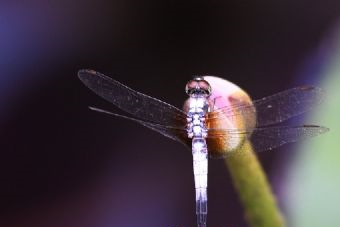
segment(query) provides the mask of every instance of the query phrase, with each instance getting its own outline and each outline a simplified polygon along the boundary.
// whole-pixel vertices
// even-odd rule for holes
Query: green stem
[[[249,141],[246,141],[240,149],[240,155],[232,155],[224,160],[229,170],[232,177],[234,186],[238,193],[245,210],[245,217],[250,227],[284,227],[285,223],[282,215],[276,203],[276,201],[270,187],[265,174],[257,158]]]

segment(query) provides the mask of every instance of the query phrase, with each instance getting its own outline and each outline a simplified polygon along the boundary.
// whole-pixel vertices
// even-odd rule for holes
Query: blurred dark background
[[[184,85],[193,74],[210,74],[224,77],[245,89],[255,99],[301,84],[316,84],[319,79],[315,53],[322,49],[321,42],[340,16],[340,2],[335,0],[241,1],[110,1],[106,0],[64,1],[11,1],[1,0],[0,5],[0,78],[0,226],[103,227],[115,226],[128,227],[195,226],[194,196],[191,153],[182,146],[132,122],[107,117],[87,110],[89,104],[120,112],[88,89],[77,79],[77,70],[84,68],[91,68],[110,76],[135,89],[180,107],[185,98]],[[209,226],[246,226],[242,209],[222,160],[211,160],[209,168]],[[285,157],[291,153],[286,146],[277,151],[258,155],[276,191],[280,181],[280,168],[284,168]]]

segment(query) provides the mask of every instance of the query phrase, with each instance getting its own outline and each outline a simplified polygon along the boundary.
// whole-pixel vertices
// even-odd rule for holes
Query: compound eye
[[[210,84],[201,77],[195,77],[195,78],[189,81],[186,85],[186,86],[185,90],[188,95],[200,95],[209,96],[211,93],[211,88]]]
[[[206,81],[204,80],[202,80],[198,82],[200,90],[204,93],[209,96],[211,93],[211,88],[210,84]]]
[[[198,87],[198,82],[195,80],[190,80],[186,85],[185,90],[188,95],[190,95],[194,93]]]

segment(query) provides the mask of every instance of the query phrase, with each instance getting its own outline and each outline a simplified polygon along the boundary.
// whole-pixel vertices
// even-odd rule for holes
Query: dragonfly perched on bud
[[[197,222],[199,227],[206,227],[207,215],[207,189],[208,157],[225,157],[229,154],[237,153],[238,149],[246,140],[250,140],[255,151],[271,150],[282,145],[318,135],[329,130],[325,127],[313,125],[291,126],[281,126],[277,124],[303,113],[320,103],[323,94],[319,88],[308,86],[297,87],[254,101],[241,89],[235,85],[218,77],[210,76],[195,77],[186,84],[185,90],[189,97],[185,102],[182,110],[162,101],[136,91],[107,76],[92,70],[81,70],[77,73],[81,81],[95,93],[124,111],[132,115],[131,117],[118,114],[94,107],[90,107],[91,110],[134,121],[165,136],[183,144],[192,150],[196,197],[196,206]]]

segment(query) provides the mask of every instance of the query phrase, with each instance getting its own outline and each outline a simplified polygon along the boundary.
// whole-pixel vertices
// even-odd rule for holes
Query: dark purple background
[[[320,42],[340,14],[340,2],[335,0],[317,1],[198,1],[89,1],[48,1],[37,0],[33,1],[1,1],[0,8],[0,226],[51,227],[150,227],[195,226],[194,197],[191,154],[183,147],[141,126],[119,119],[112,119],[88,110],[86,106],[91,105],[115,109],[88,90],[77,78],[77,69],[92,68],[111,76],[131,87],[180,107],[185,98],[184,85],[194,74],[209,74],[221,76],[234,82],[248,91],[256,99],[304,83],[318,83],[314,73],[318,70],[317,64],[306,70],[306,62],[313,62],[313,53],[320,48]],[[209,167],[209,226],[245,226],[242,210],[222,160],[212,160]],[[264,153],[259,155],[272,182],[280,183],[280,176],[277,167],[283,165],[284,153],[290,153],[286,147],[280,152]]]

